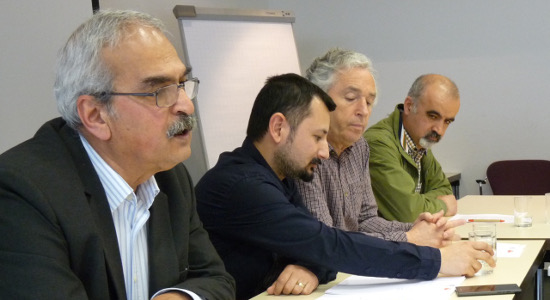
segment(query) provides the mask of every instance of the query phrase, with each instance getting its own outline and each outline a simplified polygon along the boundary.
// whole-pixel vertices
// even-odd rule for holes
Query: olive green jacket
[[[425,212],[435,213],[441,210],[447,210],[445,203],[437,198],[438,196],[452,194],[452,188],[441,167],[429,149],[421,161],[422,188],[420,193],[414,193],[418,179],[418,170],[414,161],[405,151],[400,143],[400,130],[402,126],[401,113],[403,105],[399,103],[393,113],[368,129],[364,135],[370,145],[370,173],[373,189],[379,208],[380,215],[389,220],[397,220],[403,222],[414,222],[420,213]]]

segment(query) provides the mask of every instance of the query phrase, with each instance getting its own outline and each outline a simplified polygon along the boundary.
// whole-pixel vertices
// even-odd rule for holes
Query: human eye
[[[356,100],[357,98],[357,96],[355,95],[345,95],[344,99],[349,102],[352,102]]]
[[[433,120],[435,120],[439,119],[439,116],[436,114],[428,114],[428,117]]]

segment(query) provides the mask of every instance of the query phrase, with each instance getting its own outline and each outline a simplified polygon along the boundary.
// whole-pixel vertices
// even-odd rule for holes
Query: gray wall
[[[501,0],[479,1],[472,0],[454,1],[372,1],[286,0],[270,1],[271,9],[278,8],[293,10],[296,15],[295,32],[302,68],[328,48],[336,45],[354,49],[369,55],[378,71],[379,104],[375,108],[369,124],[373,124],[393,110],[396,103],[402,102],[413,80],[422,73],[440,73],[451,77],[457,84],[461,92],[461,108],[455,123],[450,127],[441,143],[434,147],[434,153],[446,171],[462,172],[461,195],[478,194],[478,187],[474,179],[485,177],[486,168],[492,161],[504,159],[523,159],[527,158],[550,159],[550,120],[548,116],[550,93],[550,20],[547,16],[550,9],[550,2]],[[483,192],[492,193],[487,185]]]
[[[174,5],[183,4],[212,7],[255,9],[281,9],[294,11],[296,18],[294,29],[302,70],[314,58],[333,46],[350,48],[364,53],[371,57],[378,72],[379,102],[370,120],[370,125],[386,116],[398,102],[403,100],[412,82],[419,74],[437,72],[451,77],[461,89],[462,106],[456,121],[450,128],[442,142],[433,150],[446,171],[462,172],[461,195],[479,193],[475,179],[484,177],[487,166],[494,160],[530,158],[549,159],[550,140],[546,129],[550,127],[548,115],[550,94],[550,21],[546,16],[550,8],[550,2],[542,1],[487,0],[439,1],[417,0],[413,1],[291,0],[234,0],[186,1],[164,0],[150,1],[120,0],[100,0],[101,8],[127,8],[148,12],[164,20],[172,34],[172,40],[181,54],[181,42],[176,20],[171,12]],[[2,11],[2,37],[8,34],[9,40],[28,39],[15,45],[9,58],[1,63],[2,109],[0,113],[0,151],[30,136],[43,121],[56,114],[51,94],[51,65],[47,62],[54,51],[46,48],[58,48],[82,17],[70,7],[48,3],[49,14],[36,13],[23,21],[15,17],[15,12],[26,11],[20,1],[8,0],[14,2]],[[51,24],[44,35],[42,27],[46,21]],[[13,28],[22,28],[12,32],[6,28],[7,24]],[[491,193],[487,185],[483,191]]]
[[[54,80],[53,72],[57,51],[67,39],[71,32],[81,23],[92,15],[92,6],[90,0],[51,0],[45,1],[13,0],[2,0],[0,7],[0,123],[0,153],[32,136],[44,122],[58,115],[52,88]]]

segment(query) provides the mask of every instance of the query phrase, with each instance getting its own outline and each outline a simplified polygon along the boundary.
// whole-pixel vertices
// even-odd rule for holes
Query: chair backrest
[[[546,160],[508,160],[494,162],[487,168],[487,177],[494,195],[542,195],[550,192],[550,161]]]

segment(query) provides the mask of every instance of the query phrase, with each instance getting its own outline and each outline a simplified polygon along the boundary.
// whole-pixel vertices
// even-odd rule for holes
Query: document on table
[[[506,223],[514,223],[514,216],[512,215],[494,214],[456,214],[456,215],[450,218],[450,220],[466,220],[466,222],[492,222],[499,223],[497,222]]]
[[[455,290],[455,287],[463,282],[466,277],[438,277],[432,280],[428,281],[382,278],[359,276],[354,276],[349,277],[337,285],[327,290],[324,295],[316,299],[325,300],[337,300],[341,299],[352,300],[382,299],[387,300],[402,300],[405,294],[407,299],[420,299],[424,300],[431,299],[448,299]]]
[[[509,243],[497,242],[497,258],[502,258],[506,257],[511,258],[520,258],[526,246],[525,244],[515,244]]]

